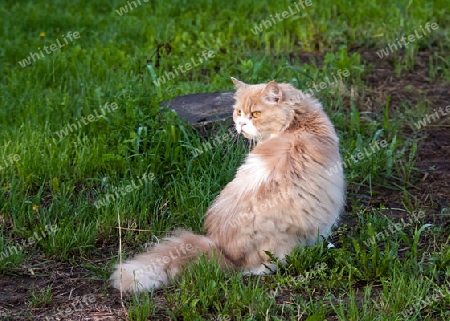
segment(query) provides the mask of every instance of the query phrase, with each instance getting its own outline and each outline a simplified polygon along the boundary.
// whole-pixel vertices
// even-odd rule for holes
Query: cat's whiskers
[[[233,135],[231,141],[234,143],[232,144],[237,144],[237,143],[240,135],[237,131],[232,134]]]
[[[257,139],[252,137],[253,138],[251,138],[248,140],[249,144],[250,150],[254,148],[257,144]]]

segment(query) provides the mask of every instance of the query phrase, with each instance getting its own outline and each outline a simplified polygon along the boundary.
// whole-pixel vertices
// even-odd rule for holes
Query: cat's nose
[[[239,124],[242,128],[245,124],[244,122],[239,122]]]

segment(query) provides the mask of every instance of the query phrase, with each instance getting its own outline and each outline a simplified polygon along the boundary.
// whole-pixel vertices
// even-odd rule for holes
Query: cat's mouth
[[[247,137],[249,134],[250,133],[247,133],[241,126],[240,130],[240,134],[241,134]]]
[[[252,139],[255,138],[255,135],[245,130],[244,129],[243,127],[239,127],[238,129],[237,127],[237,132],[242,135],[246,138],[248,139]]]
[[[248,133],[243,130],[241,130],[241,133],[245,138],[250,139],[254,138],[254,136]]]

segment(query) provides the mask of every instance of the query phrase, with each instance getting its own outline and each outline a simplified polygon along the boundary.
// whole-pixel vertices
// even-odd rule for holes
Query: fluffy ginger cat
[[[141,254],[117,266],[111,277],[113,286],[126,292],[149,291],[169,284],[171,278],[175,278],[183,267],[197,258],[198,254],[218,255],[221,264],[249,274],[270,274],[276,267],[264,251],[268,251],[281,260],[295,248],[302,245],[314,245],[320,237],[328,234],[343,208],[345,200],[345,183],[341,165],[333,175],[326,175],[326,170],[342,160],[339,151],[339,141],[332,124],[317,100],[288,84],[272,81],[267,84],[249,85],[232,78],[237,90],[233,116],[237,132],[258,142],[238,170],[234,179],[228,183],[206,213],[205,228],[206,236],[196,235],[188,231],[180,231],[154,246],[149,252]]]

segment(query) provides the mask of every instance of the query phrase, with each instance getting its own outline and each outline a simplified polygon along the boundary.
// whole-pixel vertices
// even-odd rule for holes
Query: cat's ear
[[[232,80],[234,84],[236,89],[242,89],[246,87],[248,85],[246,84],[245,83],[238,80],[232,77],[231,76],[231,80]]]
[[[272,79],[265,87],[261,93],[261,98],[265,103],[274,105],[278,105],[282,100],[282,91],[278,84],[273,80]]]

